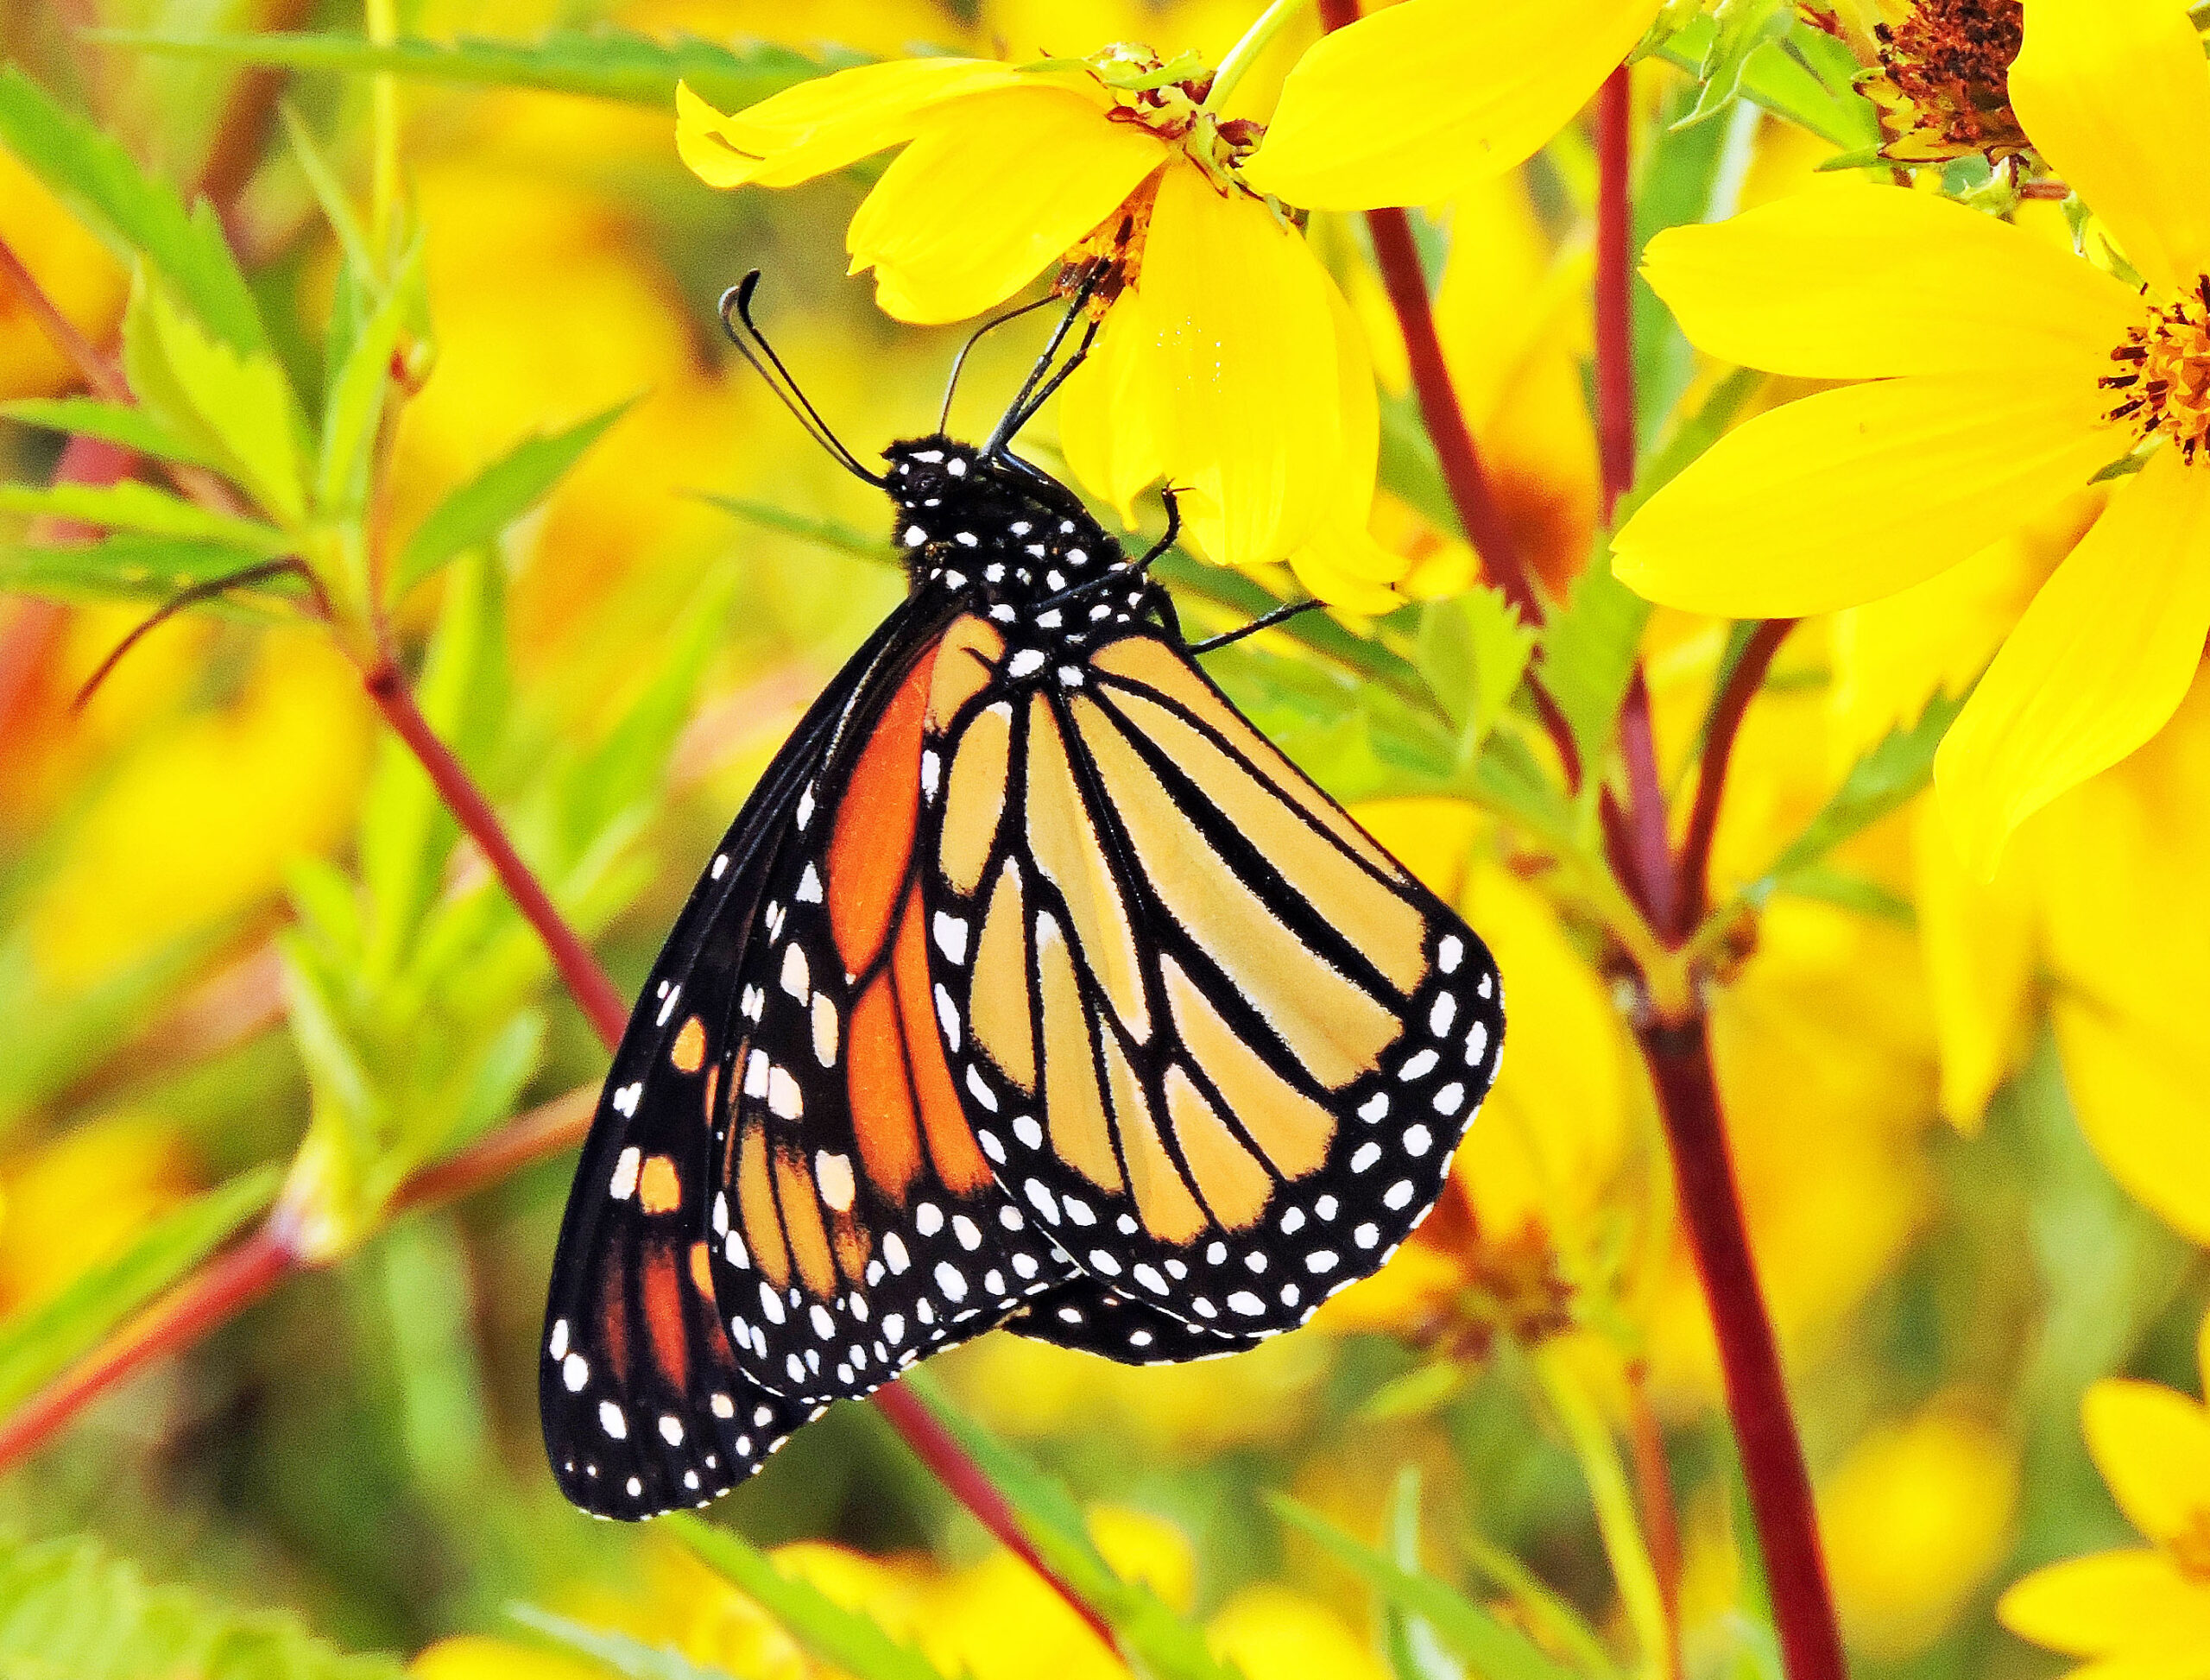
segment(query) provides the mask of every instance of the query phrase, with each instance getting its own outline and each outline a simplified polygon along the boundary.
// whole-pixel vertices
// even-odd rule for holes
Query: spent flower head
[[[1935,772],[1943,809],[1967,861],[1989,875],[2013,828],[2055,797],[2127,755],[2172,717],[2200,665],[2210,618],[2210,201],[2201,190],[2201,159],[2210,155],[2210,66],[2178,0],[2026,0],[2024,47],[2010,71],[2009,94],[2033,148],[2091,206],[2103,231],[2084,261],[2055,240],[1920,192],[1875,186],[1781,201],[1714,226],[1674,229],[1650,243],[1645,272],[1700,347],[1744,364],[1806,378],[1858,382],[1788,404],[1742,426],[1645,504],[1614,540],[1620,578],[1662,603],[1744,616],[1791,616],[1855,605],[1910,589],[2017,532],[2100,477],[2123,476],[2106,510],[2027,608],[1942,745]]]
[[[1879,111],[1885,140],[1883,155],[1901,162],[1927,162],[1976,155],[1995,161],[2021,155],[2030,145],[2009,103],[2009,72],[2024,43],[2024,11],[2021,0],[1916,0],[1892,22],[1885,19],[1874,27],[1879,64],[1860,85]]]

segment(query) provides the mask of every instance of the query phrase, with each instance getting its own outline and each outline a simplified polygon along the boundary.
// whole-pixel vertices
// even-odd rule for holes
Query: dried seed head
[[[2009,104],[2008,73],[2023,45],[2023,9],[2020,0],[1919,0],[1910,16],[1896,25],[1878,25],[1879,68],[1866,77],[1863,89],[1878,109],[1886,138],[1882,154],[1900,161],[1935,161],[1978,154],[1993,161],[2024,152],[2030,145]]]

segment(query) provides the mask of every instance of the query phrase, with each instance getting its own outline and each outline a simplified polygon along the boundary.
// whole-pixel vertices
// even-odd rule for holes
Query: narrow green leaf
[[[1068,1490],[944,1403],[931,1381],[910,1371],[900,1380],[933,1412],[1013,1508],[1038,1552],[1071,1590],[1104,1617],[1140,1671],[1165,1680],[1240,1680],[1239,1671],[1210,1652],[1201,1633],[1176,1616],[1147,1587],[1122,1580],[1106,1562],[1089,1534],[1080,1507]]]
[[[811,1655],[859,1680],[944,1680],[938,1671],[917,1652],[898,1641],[863,1614],[843,1607],[808,1582],[782,1573],[767,1557],[728,1530],[711,1526],[685,1513],[666,1516],[662,1522],[701,1560],[772,1613]]]
[[[1853,765],[1835,793],[1745,894],[1758,902],[1777,889],[1786,889],[1794,876],[1820,862],[1838,846],[1916,797],[1931,780],[1935,756],[1948,729],[1964,705],[1963,698],[1937,694],[1910,728],[1893,730]]]
[[[691,37],[665,41],[611,28],[587,31],[553,30],[531,42],[466,36],[447,43],[407,38],[382,47],[359,38],[332,34],[220,35],[189,37],[117,31],[87,31],[88,39],[173,56],[303,70],[385,73],[453,84],[527,88],[593,97],[670,110],[679,80],[723,110],[737,110],[827,72],[864,61],[859,55],[839,50],[818,61],[780,46],[757,41],[726,47]]]
[[[377,268],[369,253],[367,237],[339,181],[304,120],[288,100],[280,103],[279,108],[294,154],[345,256],[347,265],[357,279],[373,278]]]
[[[66,397],[54,400],[22,400],[0,404],[0,417],[51,431],[102,439],[154,458],[220,470],[218,453],[175,431],[144,407],[110,403],[87,397]]]
[[[1599,765],[1609,747],[1620,706],[1633,672],[1642,632],[1652,608],[1615,578],[1609,565],[1601,556],[1575,582],[1565,609],[1553,616],[1542,634],[1540,669],[1544,684],[1567,720],[1586,765]]]
[[[92,1539],[66,1538],[0,1545],[0,1672],[16,1680],[403,1680],[402,1666],[388,1657],[344,1654],[312,1634],[287,1614],[244,1610],[192,1588],[148,1584],[135,1564],[115,1557]]]
[[[416,301],[411,294],[420,281],[423,249],[418,239],[350,349],[326,396],[315,489],[316,505],[327,512],[343,511],[366,494],[369,460],[391,381],[391,361]]]
[[[3,144],[124,262],[141,255],[207,328],[234,350],[248,354],[267,351],[269,344],[256,305],[236,262],[218,220],[204,200],[188,215],[175,189],[146,174],[119,143],[61,104],[12,65],[0,70],[0,144]]]
[[[1910,930],[1917,926],[1917,912],[1910,899],[1872,880],[1824,865],[1813,865],[1791,871],[1775,888],[1792,897],[1829,904],[1866,917]]]
[[[1391,1602],[1383,1609],[1384,1645],[1398,1680],[1462,1680],[1466,1671],[1450,1657],[1425,1620]],[[1416,1467],[1407,1466],[1399,1474],[1391,1493],[1386,1513],[1391,1561],[1399,1569],[1411,1574],[1421,1573],[1421,1481]]]
[[[256,1168],[192,1200],[145,1227],[120,1250],[91,1267],[53,1297],[0,1323],[0,1412],[9,1411],[97,1344],[108,1333],[187,1273],[248,1220],[268,1209],[281,1178],[277,1168]]]
[[[1759,369],[1738,367],[1713,383],[1694,414],[1681,420],[1640,463],[1633,488],[1622,498],[1615,515],[1615,527],[1623,527],[1642,504],[1695,461],[1733,425],[1765,385],[1767,376]]]
[[[1555,1662],[1520,1633],[1482,1607],[1434,1578],[1406,1570],[1380,1552],[1347,1535],[1285,1496],[1272,1495],[1266,1501],[1278,1517],[1316,1542],[1361,1578],[1387,1603],[1420,1618],[1489,1680],[1566,1680],[1576,1671]]]
[[[903,565],[887,538],[865,532],[837,520],[813,518],[789,512],[765,501],[701,492],[699,499],[735,516],[777,532],[865,560],[887,565]]]
[[[262,552],[190,538],[122,534],[81,545],[0,545],[0,589],[70,600],[164,601],[180,590],[235,574],[266,561]],[[257,599],[299,598],[303,588],[294,577],[276,577],[223,597],[224,603],[236,607]]]
[[[400,559],[393,592],[396,600],[464,550],[492,539],[544,497],[602,435],[635,404],[631,398],[559,433],[527,438],[447,496],[422,521]]]
[[[560,1646],[600,1664],[628,1680],[732,1680],[726,1671],[716,1666],[697,1664],[670,1647],[650,1647],[630,1636],[609,1630],[588,1626],[529,1605],[509,1606],[508,1615]]]
[[[1462,1544],[1469,1563],[1515,1600],[1528,1627],[1569,1652],[1586,1673],[1598,1677],[1616,1674],[1616,1668],[1598,1636],[1575,1607],[1537,1576],[1514,1554],[1474,1531],[1462,1536]]]
[[[81,484],[0,485],[0,512],[73,521],[108,529],[186,539],[231,547],[263,559],[275,559],[290,552],[286,534],[260,522],[209,511],[167,491],[139,483],[126,481],[103,486]]]

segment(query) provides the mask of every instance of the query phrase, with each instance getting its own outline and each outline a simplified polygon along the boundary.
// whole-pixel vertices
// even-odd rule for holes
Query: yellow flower
[[[2015,1447],[1983,1418],[1988,1406],[1980,1396],[1951,1393],[1907,1419],[1876,1429],[1858,1443],[1820,1491],[1820,1525],[1840,1607],[1854,1644],[1870,1656],[1893,1662],[1922,1651],[1953,1626],[1968,1600],[2011,1548],[2019,1480]]]
[[[1923,193],[1872,186],[1773,204],[1718,226],[1670,231],[1651,242],[1646,273],[1698,345],[1721,357],[1796,376],[1860,382],[1790,404],[1744,425],[1645,506],[1614,541],[1619,575],[1648,597],[1670,604],[1744,616],[1795,616],[1856,605],[1921,584],[2052,510],[2111,465],[2137,454],[2141,466],[2027,608],[1942,747],[1936,773],[1943,811],[1967,862],[1986,876],[2016,824],[2056,795],[2128,755],[2163,725],[2187,692],[2210,626],[2210,203],[2201,192],[2198,161],[2210,151],[2210,67],[2177,0],[2027,0],[2025,47],[2010,72],[2011,100],[2038,152],[2094,209],[2148,293],[2036,235]]]
[[[1524,161],[1562,129],[1647,32],[1663,8],[1663,0],[1406,0],[1323,37],[1291,70],[1265,140],[1244,171],[1256,188],[1310,209],[1341,209],[1433,203]]]
[[[904,147],[855,214],[847,235],[853,271],[874,270],[881,307],[905,321],[940,324],[983,313],[1070,256],[1109,263],[1111,300],[1091,361],[1067,385],[1062,410],[1066,452],[1077,477],[1127,515],[1137,493],[1164,478],[1185,493],[1182,508],[1192,542],[1212,560],[1239,566],[1289,559],[1315,591],[1354,610],[1386,610],[1403,564],[1365,534],[1380,432],[1367,350],[1333,281],[1281,211],[1245,186],[1238,173],[1253,125],[1221,119],[1204,103],[1215,81],[1192,62],[1165,66],[1142,49],[1116,47],[1078,65],[1058,60],[1027,66],[962,58],[870,65],[810,82],[730,117],[679,89],[678,147],[688,167],[713,186],[792,186],[893,145]]]
[[[2011,1631],[2037,1644],[2091,1661],[2073,1673],[2087,1680],[2198,1680],[2210,1673],[2210,1417],[2200,1403],[2161,1386],[2113,1379],[2091,1386],[2081,1408],[2087,1447],[2119,1507],[2151,1545],[2074,1558],[2040,1569],[2013,1586],[1998,1603],[1998,1616]],[[2210,1323],[2201,1342],[2201,1363],[2210,1368]]]

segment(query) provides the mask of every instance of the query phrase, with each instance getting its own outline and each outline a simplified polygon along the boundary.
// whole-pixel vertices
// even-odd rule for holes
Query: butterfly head
[[[1076,583],[1125,562],[1121,549],[1067,488],[1017,457],[961,443],[940,433],[894,444],[886,451],[886,487],[896,505],[894,539],[916,586],[941,585],[989,603],[1024,605],[1060,595]]]

